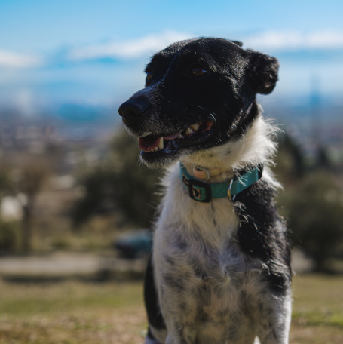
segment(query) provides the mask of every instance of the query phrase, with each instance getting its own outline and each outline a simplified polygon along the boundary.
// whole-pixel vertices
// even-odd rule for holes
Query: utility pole
[[[311,114],[310,118],[311,122],[311,138],[313,149],[315,159],[318,155],[321,145],[321,131],[320,108],[321,105],[320,102],[321,101],[320,96],[320,81],[318,75],[313,75],[311,79],[311,93],[310,108]]]

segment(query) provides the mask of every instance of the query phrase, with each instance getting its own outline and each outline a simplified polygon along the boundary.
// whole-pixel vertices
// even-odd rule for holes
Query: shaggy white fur
[[[247,130],[247,132],[239,140],[230,141],[226,144],[201,151],[182,157],[180,161],[186,166],[187,170],[191,171],[191,165],[194,164],[207,168],[211,168],[218,167],[224,171],[240,170],[250,164],[258,165],[262,163],[263,165],[274,164],[272,159],[276,150],[276,143],[272,140],[278,130],[278,129],[270,120],[266,121],[260,114]],[[226,174],[222,176],[226,179]]]
[[[190,198],[180,178],[178,166],[173,165],[163,181],[167,191],[161,207],[161,213],[156,225],[153,248],[153,265],[161,310],[168,329],[168,336],[152,328],[152,332],[161,343],[180,344],[180,333],[192,343],[204,344],[213,343],[221,343],[226,333],[231,331],[232,337],[228,343],[243,344],[253,343],[256,336],[260,337],[262,344],[287,344],[291,309],[291,294],[284,298],[275,298],[265,293],[266,286],[261,280],[261,263],[252,259],[248,262],[233,238],[240,224],[232,203],[227,198],[215,199],[210,203],[196,202]],[[219,168],[224,172],[220,175],[212,178],[207,182],[212,183],[221,182],[233,177],[233,173],[249,165],[264,164],[263,179],[275,187],[281,187],[273,178],[267,166],[271,163],[276,147],[272,139],[277,128],[265,120],[260,114],[240,139],[223,145],[182,157],[181,161],[192,176],[194,164],[208,169]],[[214,320],[201,327],[194,326],[194,320],[197,316],[198,308],[196,299],[192,298],[192,294],[197,293],[201,296],[202,290],[206,290],[206,297],[210,298],[211,304],[202,308],[207,317]],[[243,291],[249,295],[251,307],[250,313],[252,319],[265,317],[257,328],[251,328],[247,319],[239,316],[239,300]],[[165,283],[168,278],[183,281],[178,295]],[[268,329],[268,321],[277,324],[280,340],[276,341]],[[201,275],[194,274],[194,269],[190,265],[191,260],[203,268]],[[271,320],[268,309],[278,309]],[[170,263],[171,259],[178,269],[171,269]],[[180,304],[189,311],[180,312]],[[259,303],[265,305],[262,310],[256,305]],[[233,323],[231,317],[236,317]]]

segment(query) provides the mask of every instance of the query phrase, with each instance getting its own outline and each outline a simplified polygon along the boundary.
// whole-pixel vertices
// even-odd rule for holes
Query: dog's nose
[[[147,107],[147,106],[144,101],[136,100],[128,100],[119,107],[118,111],[119,115],[125,118],[133,119],[139,116],[143,115]]]

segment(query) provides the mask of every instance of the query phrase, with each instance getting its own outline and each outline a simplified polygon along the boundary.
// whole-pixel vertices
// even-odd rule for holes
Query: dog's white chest
[[[154,257],[155,273],[162,313],[169,328],[178,324],[186,336],[193,338],[200,338],[199,343],[211,342],[220,343],[221,339],[232,334],[232,343],[245,343],[246,338],[253,337],[251,324],[258,311],[256,301],[261,298],[259,284],[259,273],[247,271],[244,261],[235,250],[233,246],[231,251],[229,246],[225,248],[212,247],[204,242],[180,241],[180,237],[171,236],[170,245],[162,250],[156,249],[160,239],[157,231]]]

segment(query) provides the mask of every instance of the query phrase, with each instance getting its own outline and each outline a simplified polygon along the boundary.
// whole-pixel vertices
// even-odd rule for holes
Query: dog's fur
[[[275,129],[272,124],[264,120],[260,109],[256,102],[256,93],[270,93],[276,85],[278,64],[276,59],[254,51],[241,49],[241,43],[221,39],[201,38],[176,43],[154,55],[146,70],[148,75],[146,87],[135,94],[119,108],[119,112],[128,131],[135,136],[142,136],[146,132],[151,132],[152,141],[159,137],[181,132],[193,123],[211,121],[213,126],[195,139],[174,140],[162,150],[155,152],[142,152],[140,157],[143,162],[152,167],[166,166],[180,160],[192,176],[192,165],[209,169],[218,168],[223,172],[207,181],[211,183],[223,182],[263,163],[264,170],[262,179],[241,192],[231,201],[226,198],[214,199],[208,203],[198,202],[190,198],[180,178],[178,167],[172,166],[165,179],[166,192],[155,229],[152,257],[148,265],[145,284],[145,296],[149,325],[146,344],[158,343],[177,344],[252,344],[257,336],[262,344],[288,344],[291,309],[291,283],[290,252],[287,231],[283,222],[276,210],[274,202],[275,190],[279,186],[267,168],[275,151],[275,144],[272,140]]]

